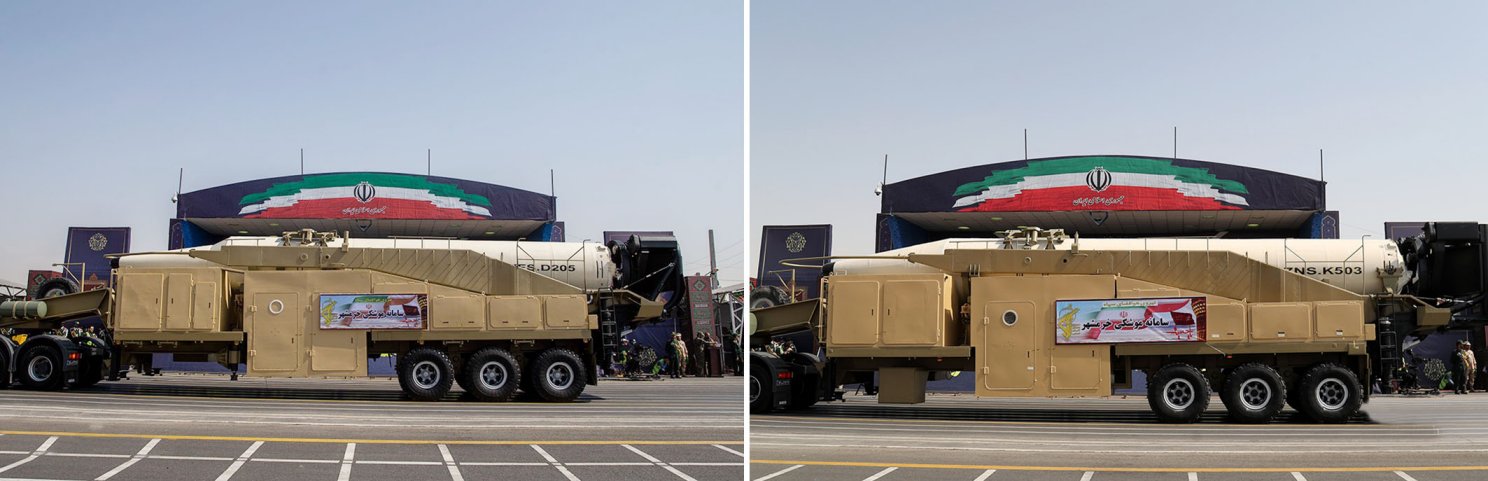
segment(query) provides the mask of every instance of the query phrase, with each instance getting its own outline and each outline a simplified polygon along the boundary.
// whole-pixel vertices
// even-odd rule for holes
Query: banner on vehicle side
[[[1204,297],[1180,297],[1174,298],[1101,299],[1091,300],[1056,300],[1055,310],[1056,322],[1056,344],[1092,344],[1178,342],[1201,342],[1206,340],[1206,305]]]
[[[423,329],[428,302],[426,294],[320,294],[318,298],[320,313],[320,329]]]

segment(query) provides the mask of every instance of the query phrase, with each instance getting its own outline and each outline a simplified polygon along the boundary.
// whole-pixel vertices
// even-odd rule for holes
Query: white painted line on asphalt
[[[1189,472],[1188,475],[1188,481],[1198,481],[1198,473],[1196,472]]]
[[[438,446],[443,462],[447,468],[451,476],[452,481],[464,481],[463,475],[461,473],[446,444],[439,444]]]
[[[653,463],[643,462],[568,462],[560,464],[564,466],[657,466]]]
[[[1299,472],[1291,472],[1292,475],[1295,481],[1307,481],[1307,479]]]
[[[804,467],[804,465],[794,465],[781,470],[771,474],[756,479],[753,481],[766,481],[777,477],[800,468]]]
[[[132,457],[128,460],[95,479],[95,481],[104,481],[109,479],[133,465],[137,463],[145,457],[162,439],[157,438],[151,440]]]
[[[249,461],[256,462],[283,463],[321,464],[339,464],[343,461],[336,460],[314,459],[277,458],[254,458]]]
[[[91,453],[68,453],[48,452],[43,454],[44,456],[65,457],[99,458],[129,458],[132,456],[125,454],[113,454]]]
[[[1404,481],[1417,481],[1417,480],[1404,472],[1400,471],[1393,472],[1400,477]]]
[[[338,476],[338,481],[349,481],[350,479],[351,472],[356,445],[356,443],[347,443],[341,463],[340,470]]]
[[[444,463],[437,461],[403,461],[381,460],[356,460],[348,463],[371,465],[407,465],[430,466],[442,466]]]
[[[551,465],[550,463],[540,462],[460,462],[459,465],[464,466],[547,466]]]
[[[227,481],[247,462],[260,446],[264,445],[264,441],[256,441],[245,450],[215,481]]]
[[[663,464],[662,461],[630,445],[626,444],[621,446],[639,455],[644,458],[648,461],[652,463],[659,464]]]
[[[713,446],[728,452],[739,456],[744,458],[744,453],[727,447],[719,444],[714,444]]]
[[[572,481],[581,481],[578,477],[571,472],[565,467],[560,465],[555,465],[559,472],[564,475],[567,480]]]
[[[1086,471],[1082,476],[1080,481],[1089,481],[1093,478],[1094,472],[1092,471]]]
[[[886,475],[898,469],[897,467],[889,467],[879,472],[864,479],[863,481],[874,481],[881,478]]]
[[[226,457],[194,456],[162,455],[151,455],[149,459],[177,460],[200,461],[232,461],[236,458]]]
[[[722,462],[677,462],[675,463],[667,463],[668,465],[675,466],[742,466],[745,464],[741,462],[736,463]]]
[[[984,481],[989,478],[992,474],[996,472],[996,469],[990,469],[985,471],[980,475],[973,481]]]
[[[52,436],[46,440],[30,455],[22,459],[0,468],[0,473],[10,470],[30,462],[45,454],[46,451],[58,440],[58,436]]]
[[[539,446],[534,444],[535,445],[529,445],[535,450],[549,463],[553,464],[557,464],[558,462],[555,458]]]
[[[691,477],[674,467],[670,465],[662,464],[661,467],[672,473],[680,478],[685,481],[697,481],[696,479]]]

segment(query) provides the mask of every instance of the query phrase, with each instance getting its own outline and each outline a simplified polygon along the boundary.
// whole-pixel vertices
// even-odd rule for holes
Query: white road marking
[[[1094,472],[1092,471],[1086,471],[1082,476],[1080,481],[1089,481],[1093,478]]]
[[[160,455],[147,456],[151,459],[174,460],[205,461],[232,461],[236,458],[226,457],[194,456],[161,455]]]
[[[104,481],[109,479],[133,465],[137,463],[145,457],[162,439],[157,438],[151,440],[132,457],[111,470],[96,478],[95,481]]]
[[[0,468],[0,473],[10,470],[34,460],[42,455],[58,440],[58,436],[52,436],[46,440],[30,455],[22,459]]]
[[[639,455],[644,458],[648,461],[652,463],[658,464],[662,464],[662,461],[630,445],[626,444],[621,446]]]
[[[247,462],[260,446],[264,445],[264,441],[256,441],[251,445],[220,475],[216,479],[216,481],[227,481]]]
[[[741,462],[734,463],[728,462],[676,462],[672,463],[665,463],[671,466],[742,466],[745,464]]]
[[[537,445],[530,445],[535,450],[549,463],[553,464],[557,464],[558,462],[555,458],[539,446]]]
[[[318,464],[339,464],[343,462],[339,460],[311,459],[281,458],[254,458],[249,461],[256,462],[283,463]]]
[[[551,465],[550,463],[540,462],[459,462],[458,464],[462,466],[547,466]]]
[[[803,467],[805,465],[795,465],[756,479],[753,481],[766,481]]]
[[[1189,472],[1188,475],[1188,481],[1198,481],[1198,473],[1196,472]]]
[[[723,445],[718,444],[714,444],[713,446],[720,449],[739,456],[744,458],[744,453],[727,447]]]
[[[366,465],[402,465],[425,466],[441,466],[445,464],[438,461],[402,461],[380,460],[356,460],[350,463]]]
[[[889,467],[879,472],[864,479],[863,481],[874,481],[881,478],[886,475],[898,469],[897,467]]]
[[[984,472],[972,481],[984,481],[989,478],[992,474],[996,472],[996,469],[989,469]]]
[[[356,443],[347,443],[341,463],[340,470],[338,476],[338,481],[349,481],[351,473],[356,445]]]
[[[1405,481],[1417,481],[1417,480],[1404,472],[1400,471],[1393,472]]]
[[[1299,472],[1290,472],[1293,477],[1295,481],[1307,481],[1307,479]]]
[[[581,481],[578,477],[571,472],[565,467],[561,465],[555,465],[559,472],[564,475],[567,480],[572,481]]]
[[[439,444],[438,448],[441,454],[443,462],[446,466],[450,474],[453,481],[465,481],[446,444]]]

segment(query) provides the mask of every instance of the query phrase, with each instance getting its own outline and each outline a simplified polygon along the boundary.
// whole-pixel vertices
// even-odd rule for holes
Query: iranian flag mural
[[[358,219],[408,219],[449,220],[480,219],[553,221],[556,202],[552,196],[504,186],[451,178],[408,174],[367,172],[347,172],[289,176],[248,181],[182,194],[177,206],[179,218]]]
[[[1166,159],[1119,157],[1073,157],[1029,162],[1021,167],[996,171],[978,181],[963,184],[956,188],[953,209],[960,211],[1050,211],[1083,210],[1236,210],[1249,206],[1247,185],[1237,181],[1223,179],[1203,168],[1178,166]]]
[[[1183,159],[1112,155],[1031,159],[967,167],[884,185],[881,213],[954,212],[1147,211],[1282,210],[1316,211],[1324,209],[1324,183],[1319,180],[1237,165]]]
[[[490,217],[490,201],[485,197],[468,193],[453,185],[433,182],[424,177],[390,174],[359,174],[342,174],[310,175],[296,181],[274,184],[269,189],[241,197],[239,215],[246,218],[391,218],[414,219],[484,219]]]

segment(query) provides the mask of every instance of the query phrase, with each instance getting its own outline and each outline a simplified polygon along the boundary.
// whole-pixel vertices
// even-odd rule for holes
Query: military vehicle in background
[[[837,385],[861,382],[877,390],[879,403],[923,403],[927,381],[955,371],[974,372],[978,397],[1100,397],[1132,384],[1131,372],[1145,372],[1149,405],[1160,421],[1193,423],[1203,414],[1216,391],[1233,421],[1268,422],[1287,405],[1318,422],[1345,422],[1355,415],[1370,395],[1363,383],[1397,371],[1403,360],[1400,339],[1446,330],[1483,326],[1488,320],[1484,300],[1488,287],[1488,226],[1471,223],[1432,223],[1420,235],[1398,241],[1290,239],[1086,239],[1030,228],[1005,232],[998,239],[950,239],[862,257],[833,257],[824,268],[820,299],[754,311],[751,408],[755,412],[806,407],[834,395]],[[822,348],[820,352],[770,352],[771,338],[808,329]]]
[[[597,380],[597,340],[602,318],[633,322],[657,318],[670,306],[654,299],[680,284],[675,240],[631,238],[627,243],[602,244],[421,239],[358,239],[307,230],[276,237],[234,237],[204,248],[115,256],[111,288],[64,294],[38,300],[0,302],[0,327],[34,331],[55,329],[65,321],[98,315],[106,328],[96,336],[43,334],[29,336],[23,344],[0,338],[0,386],[9,386],[13,374],[24,387],[50,390],[86,386],[117,377],[129,364],[148,367],[153,353],[171,353],[179,360],[214,361],[235,370],[243,362],[249,376],[338,378],[367,376],[368,358],[396,354],[398,381],[407,397],[419,400],[441,400],[456,383],[477,400],[510,400],[519,389],[550,401],[571,401]]]

